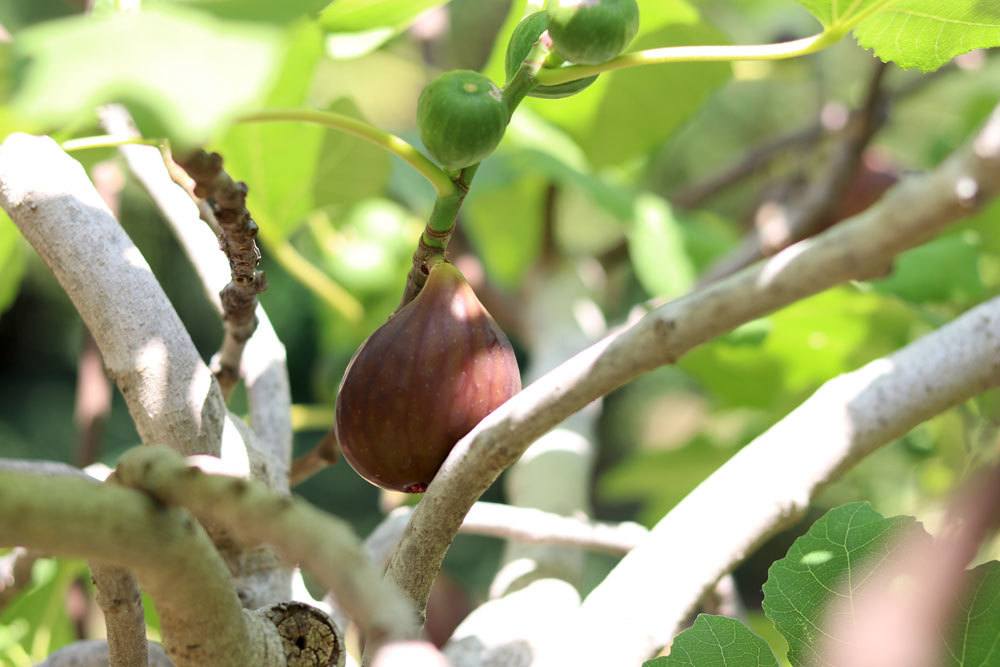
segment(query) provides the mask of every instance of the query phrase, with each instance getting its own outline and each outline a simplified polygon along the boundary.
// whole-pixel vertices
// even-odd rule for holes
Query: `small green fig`
[[[499,88],[486,76],[470,70],[454,70],[441,75],[425,87],[418,100],[417,121],[423,143],[434,158],[447,169],[455,171],[479,162],[492,153],[502,138],[508,121],[509,113]]]
[[[335,411],[336,434],[345,459],[362,477],[382,488],[413,493],[423,493],[455,444],[486,416],[521,389],[518,366],[510,342],[477,298],[459,270],[443,260],[432,268],[422,291],[369,337],[351,360],[340,388]]]
[[[511,80],[539,37],[548,27],[549,22],[548,13],[544,11],[540,11],[525,17],[515,28],[508,43],[505,58],[505,71],[508,83]],[[529,96],[544,98],[560,98],[569,96],[586,88],[596,80],[597,75],[561,84],[537,86],[528,93]]]
[[[573,63],[597,65],[618,56],[637,34],[639,26],[639,10],[636,0],[548,0],[546,6],[549,16],[549,33],[552,39],[555,52],[564,59]]]

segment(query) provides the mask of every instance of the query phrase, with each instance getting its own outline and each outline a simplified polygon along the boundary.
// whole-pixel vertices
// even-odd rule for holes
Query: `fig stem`
[[[432,260],[443,258],[456,224],[457,216],[479,165],[475,164],[461,170],[454,178],[455,193],[438,197],[413,256],[412,266],[408,274],[403,296],[397,310],[413,300],[419,293],[426,281]]]
[[[411,166],[428,180],[435,189],[439,197],[445,197],[454,193],[456,186],[451,177],[424,154],[405,140],[356,118],[342,114],[308,109],[275,109],[258,111],[239,115],[235,121],[239,123],[270,122],[301,122],[317,124],[352,135],[378,146],[395,155]]]
[[[795,58],[820,51],[839,41],[847,31],[842,26],[838,26],[805,38],[771,44],[753,45],[701,45],[655,48],[623,54],[604,63],[596,65],[577,65],[544,69],[537,74],[538,83],[542,85],[556,85],[615,70],[647,65],[686,62],[751,61],[769,61]]]
[[[503,98],[508,110],[508,118],[513,115],[514,111],[528,93],[539,84],[539,74],[551,54],[551,38],[546,30],[539,37],[515,74],[503,90]]]
[[[148,139],[140,137],[126,137],[110,135],[97,135],[93,136],[75,138],[63,141],[60,145],[65,152],[71,152],[83,150],[118,147],[126,145],[138,145],[161,146],[166,142],[162,139]]]
[[[443,258],[455,226],[459,211],[479,167],[478,163],[461,169],[451,180],[453,188],[449,193],[440,191],[414,254],[403,295],[397,311],[415,298],[426,282],[431,262]],[[503,99],[508,110],[508,120],[528,92],[538,84],[537,76],[551,52],[551,41],[547,32],[543,32],[503,92]]]

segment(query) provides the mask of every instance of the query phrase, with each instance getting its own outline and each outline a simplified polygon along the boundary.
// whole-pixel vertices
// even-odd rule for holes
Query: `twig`
[[[624,555],[640,544],[649,531],[640,524],[629,522],[615,524],[595,521],[532,508],[480,501],[474,504],[464,519],[459,533],[496,537],[529,544],[570,546],[617,555]],[[373,563],[383,567],[400,539],[413,512],[412,508],[403,506],[392,511],[364,542]]]
[[[70,644],[52,654],[36,667],[108,667],[110,652],[108,643],[102,640],[89,640]],[[175,667],[160,644],[150,641],[148,667]]]
[[[291,486],[296,486],[321,470],[336,462],[340,456],[340,449],[335,430],[331,427],[317,444],[305,454],[295,459],[292,464],[289,478]]]
[[[225,397],[229,396],[240,377],[240,363],[244,348],[257,326],[256,311],[258,294],[266,289],[266,275],[257,269],[261,256],[256,241],[258,228],[246,207],[247,185],[233,180],[223,168],[223,158],[217,153],[209,153],[199,150],[177,162],[195,181],[194,194],[209,203],[220,228],[220,246],[229,261],[232,279],[220,292],[225,330],[224,338],[220,351],[213,360],[213,369]]]
[[[12,134],[0,146],[0,203],[64,287],[98,344],[109,373],[119,387],[143,441],[167,444],[182,452],[219,454],[228,413],[212,374],[201,359],[189,335],[139,250],[135,247],[100,198],[79,163],[69,157],[49,138]]]
[[[146,626],[141,595],[136,579],[129,570],[92,561],[90,565],[92,577],[97,591],[96,600],[103,613],[107,631],[108,667],[146,667],[149,659],[148,643],[146,639]]]
[[[186,506],[201,520],[223,525],[244,544],[267,542],[289,563],[299,563],[314,574],[336,597],[338,601],[374,644],[417,637],[416,615],[407,600],[373,568],[349,526],[340,520],[321,512],[303,501],[273,493],[258,483],[237,478],[205,474],[165,448],[144,447],[131,450],[120,459],[118,473],[123,483],[149,492],[161,502]]]
[[[597,664],[637,664],[668,642],[715,581],[778,530],[801,519],[815,494],[861,459],[935,415],[1000,383],[1000,299],[994,299],[886,358],[829,381],[800,406],[736,454],[656,524],[648,540],[632,551],[586,599],[582,608],[581,632],[601,628],[603,641],[587,656]],[[739,502],[719,503],[719,497],[737,498]]]
[[[700,280],[700,284],[706,284],[739,270],[763,257],[772,255],[795,242],[810,237],[833,222],[831,217],[860,163],[863,151],[884,121],[885,115],[885,97],[881,87],[888,65],[876,60],[863,103],[851,115],[822,173],[811,179],[809,185],[802,194],[789,203],[761,208],[754,228],[739,248],[713,265]]]
[[[768,140],[752,149],[736,162],[717,173],[697,182],[683,186],[670,195],[670,202],[680,207],[691,209],[699,207],[714,196],[762,170],[787,151],[794,148],[805,148],[816,144],[824,138],[826,131],[821,121],[808,126]]]
[[[674,361],[697,345],[771,311],[845,281],[882,274],[898,253],[925,242],[955,221],[973,213],[1000,190],[1000,108],[976,138],[931,173],[903,180],[872,208],[810,240],[788,248],[760,266],[751,267],[651,312],[635,325],[607,337],[533,383],[484,420],[455,446],[417,507],[406,534],[390,562],[387,574],[422,608],[445,553],[469,508],[503,471],[516,460],[532,442],[575,411],[644,372]]]
[[[134,570],[157,605],[167,650],[177,667],[211,665],[240,667],[250,664],[264,664],[265,635],[258,636],[248,630],[226,566],[203,531],[183,510],[163,508],[139,492],[70,476],[44,476],[0,470],[0,544],[18,543],[61,556],[85,557]]]
[[[765,169],[778,158],[790,150],[808,148],[826,139],[853,129],[850,123],[833,133],[821,118],[809,125],[769,139],[749,151],[734,163],[700,181],[685,185],[671,193],[670,198],[672,203],[684,208],[697,208],[716,195]],[[915,77],[886,93],[884,103],[888,105],[894,105],[919,92],[941,77],[957,70],[953,63],[932,72]],[[876,118],[876,123],[881,127],[889,118],[889,109],[884,109]],[[861,110],[856,108],[854,114]]]

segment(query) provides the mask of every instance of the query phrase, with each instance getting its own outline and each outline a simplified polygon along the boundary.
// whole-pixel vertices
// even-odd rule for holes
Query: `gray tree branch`
[[[177,667],[284,665],[277,632],[261,623],[249,624],[230,581],[229,571],[203,530],[184,510],[165,508],[138,491],[71,476],[49,476],[0,470],[0,544],[17,544],[60,556],[82,557],[133,570],[158,606],[166,649]]]
[[[186,507],[200,520],[222,525],[244,544],[269,543],[287,563],[303,565],[330,591],[348,614],[361,628],[372,647],[395,640],[416,638],[420,632],[411,603],[373,567],[350,527],[342,521],[318,510],[303,501],[275,493],[259,483],[220,475],[205,474],[166,448],[135,448],[122,457],[117,471],[122,482],[150,493],[161,502]]]
[[[0,146],[0,204],[42,258],[68,294],[98,344],[107,369],[123,394],[143,442],[166,444],[186,454],[220,454],[224,435],[232,435],[238,448],[243,446],[230,420],[219,388],[144,258],[118,224],[80,166],[50,138],[11,134]]]
[[[267,477],[270,487],[277,489],[287,489],[287,472],[292,450],[291,400],[285,350],[262,306],[258,304],[256,311],[257,326],[241,355],[241,371],[247,390],[251,422],[258,446],[270,455],[273,461]],[[203,214],[190,191],[175,182],[162,154],[156,147],[139,145],[123,145],[119,149],[131,172],[138,180],[161,212],[205,287],[205,296],[221,316],[223,311],[220,293],[231,280],[229,264],[219,248],[216,233],[203,223]],[[113,105],[100,109],[101,123],[111,135],[129,137],[138,135],[124,107]]]
[[[611,573],[583,602],[580,632],[600,629],[602,641],[591,647],[585,664],[638,664],[670,640],[708,589],[770,535],[801,518],[818,491],[875,449],[890,442],[931,417],[1000,383],[1000,299],[994,299],[890,356],[829,381],[799,407],[745,447],[693,491],[655,526],[649,538],[627,555]]]

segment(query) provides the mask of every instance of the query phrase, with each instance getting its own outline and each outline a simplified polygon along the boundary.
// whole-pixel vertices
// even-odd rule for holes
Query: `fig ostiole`
[[[456,443],[484,418],[521,389],[519,369],[509,340],[480,302],[460,271],[444,260],[432,267],[425,285],[415,299],[402,308],[364,342],[348,366],[336,401],[336,433],[345,459],[362,477],[382,488],[413,493],[424,492]]]
[[[546,7],[549,17],[548,29],[556,53],[567,61],[578,64],[595,65],[603,63],[619,55],[637,34],[639,26],[639,10],[636,0],[547,0]]]
[[[509,117],[509,112],[501,91],[488,77],[470,70],[454,70],[441,75],[426,86],[418,99],[417,122],[422,142],[434,158],[446,169],[455,171],[479,162],[492,153],[503,137]]]
[[[549,16],[544,10],[529,15],[520,21],[512,33],[508,43],[505,58],[505,72],[508,83],[512,79],[542,33],[548,28]],[[560,98],[569,96],[586,88],[596,80],[597,76],[592,76],[586,78],[555,85],[539,85],[528,92],[529,96],[544,98]]]

